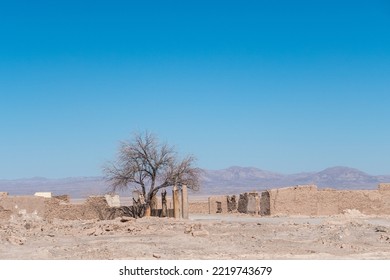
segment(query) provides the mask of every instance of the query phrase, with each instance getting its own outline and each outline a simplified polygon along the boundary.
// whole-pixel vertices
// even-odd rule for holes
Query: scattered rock
[[[192,236],[197,237],[204,237],[209,236],[209,232],[205,230],[201,230],[203,231],[196,231],[192,232]]]
[[[89,236],[94,235],[96,230],[95,228],[90,228],[86,230],[85,229],[85,234]]]
[[[378,226],[375,228],[375,232],[380,232],[387,233],[388,231],[388,229],[386,227],[382,226]]]
[[[184,232],[186,234],[190,234],[195,237],[202,237],[209,236],[209,232],[203,228],[204,227],[200,224],[195,224],[187,226],[186,225]]]
[[[128,232],[132,232],[136,230],[136,227],[132,226],[129,226],[127,229]]]
[[[124,223],[126,222],[135,221],[136,219],[132,217],[123,216],[119,218],[120,222]]]
[[[25,243],[26,239],[21,237],[15,236],[10,236],[6,238],[7,241],[14,245],[23,245]]]
[[[380,238],[380,240],[389,242],[390,240],[390,236],[382,234]]]
[[[154,253],[153,252],[153,257],[159,259],[161,258],[161,255]]]

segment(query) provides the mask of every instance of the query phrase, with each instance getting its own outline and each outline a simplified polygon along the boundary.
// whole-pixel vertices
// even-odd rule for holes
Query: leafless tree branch
[[[134,138],[130,141],[121,143],[117,158],[114,163],[108,163],[103,169],[107,180],[110,184],[113,191],[139,187],[140,187],[148,205],[160,189],[176,185],[185,185],[194,190],[198,190],[200,185],[199,180],[199,169],[194,167],[195,159],[193,156],[188,156],[179,162],[176,153],[172,147],[166,144],[160,144],[156,136],[150,133],[146,132],[142,134],[135,134]]]

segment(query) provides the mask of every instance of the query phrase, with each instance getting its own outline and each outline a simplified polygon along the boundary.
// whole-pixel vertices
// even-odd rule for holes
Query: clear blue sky
[[[155,1],[0,1],[0,178],[7,179],[36,176],[57,177],[102,175],[101,168],[106,161],[114,159],[121,140],[129,139],[132,132],[147,130],[155,133],[164,141],[176,146],[181,155],[195,154],[200,168],[219,169],[233,165],[250,166],[285,173],[316,171],[335,165],[355,167],[372,174],[390,174],[390,1]]]

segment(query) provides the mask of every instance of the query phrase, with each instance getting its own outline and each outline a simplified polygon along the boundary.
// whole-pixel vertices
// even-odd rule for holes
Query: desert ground
[[[318,217],[288,216],[260,217],[237,213],[229,214],[217,214],[191,213],[189,220],[177,220],[170,218],[146,217],[139,219],[120,217],[113,220],[58,220],[46,221],[35,215],[20,215],[9,220],[0,220],[0,259],[30,259],[93,259],[221,259],[390,259],[390,216],[367,216],[354,209],[339,215]]]

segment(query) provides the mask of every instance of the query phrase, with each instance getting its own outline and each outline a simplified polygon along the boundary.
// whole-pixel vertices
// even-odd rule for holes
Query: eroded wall
[[[208,198],[209,206],[209,214],[224,213],[228,213],[227,196],[213,196]]]
[[[39,218],[50,220],[55,218],[68,220],[79,219],[105,219],[108,213],[107,210],[109,207],[104,197],[91,197],[81,204],[72,204],[57,198],[48,198],[37,196],[3,196],[0,200],[0,218],[5,219],[16,217],[25,217],[29,216]]]
[[[313,185],[302,185],[304,186],[299,186],[276,189],[269,190],[269,197],[270,205],[269,207],[271,215],[281,214],[292,215],[317,215],[317,186]]]
[[[46,201],[50,200],[50,198],[47,198],[35,196],[7,196],[9,195],[0,197],[0,205],[3,209],[3,211],[7,211],[10,216],[27,215],[25,214],[34,215],[40,217],[44,217],[46,209],[45,205]]]
[[[259,214],[260,212],[260,198],[258,193],[256,192],[253,192],[249,193],[244,193],[239,195],[238,208],[238,212],[242,213],[253,214]]]
[[[348,209],[355,209],[364,214],[385,215],[390,215],[390,184],[380,184],[377,190],[341,190],[328,189],[318,190],[315,185],[309,185],[290,187],[278,189],[273,189],[268,191],[269,197],[269,201],[270,215],[330,215],[339,214]],[[267,207],[263,205],[264,210]]]

